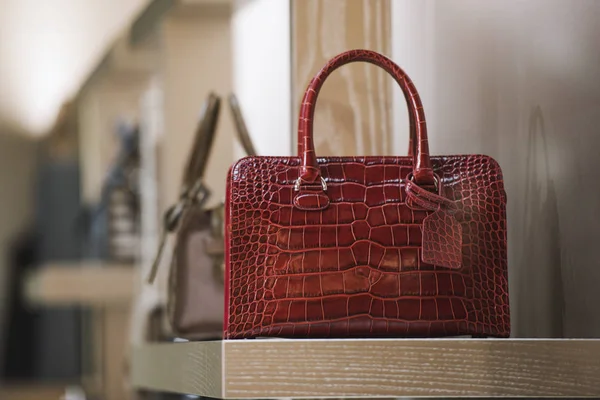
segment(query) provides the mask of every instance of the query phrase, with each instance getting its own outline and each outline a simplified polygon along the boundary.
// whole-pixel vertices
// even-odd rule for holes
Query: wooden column
[[[293,122],[292,137],[295,145],[299,104],[309,81],[330,58],[344,51],[359,48],[371,49],[386,54],[390,53],[390,0],[306,0],[292,2],[292,74]],[[318,155],[380,155],[391,154],[392,131],[391,92],[393,81],[383,70],[366,63],[357,63],[342,67],[328,78],[319,96],[315,114],[315,144]]]

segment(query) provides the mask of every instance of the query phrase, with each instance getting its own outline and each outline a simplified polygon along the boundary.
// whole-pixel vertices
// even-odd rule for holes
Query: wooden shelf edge
[[[133,350],[132,382],[136,388],[191,394],[219,398],[258,398],[391,397],[504,397],[508,396],[563,397],[600,397],[600,339],[430,339],[290,340],[266,339],[253,340],[197,342],[141,345]]]
[[[222,342],[218,341],[205,342],[172,343],[164,344],[150,344],[134,347],[132,354],[131,382],[134,387],[141,389],[201,395],[206,397],[223,398],[222,382]]]

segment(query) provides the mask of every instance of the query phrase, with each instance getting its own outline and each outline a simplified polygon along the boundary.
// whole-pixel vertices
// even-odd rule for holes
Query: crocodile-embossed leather
[[[482,155],[428,156],[425,118],[417,91],[400,69],[383,56],[369,51],[355,50],[336,57],[313,80],[306,93],[299,124],[300,157],[246,157],[232,166],[227,182],[225,255],[226,272],[224,337],[230,339],[261,337],[428,337],[458,335],[484,335],[506,337],[510,333],[506,241],[506,199],[500,167],[492,158]],[[414,147],[410,157],[315,157],[312,142],[312,114],[318,90],[325,76],[343,63],[357,60],[372,62],[392,73],[404,91],[413,117]]]
[[[432,214],[427,216],[423,221],[422,236],[422,260],[427,263],[445,266],[451,268],[460,268],[462,260],[462,228],[460,224],[448,210],[441,208]]]

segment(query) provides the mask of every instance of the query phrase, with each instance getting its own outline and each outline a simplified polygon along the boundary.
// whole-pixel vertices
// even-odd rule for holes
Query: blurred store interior
[[[593,0],[476,1],[353,0],[0,0],[0,399],[131,399],[143,397],[130,383],[131,348],[148,338],[152,313],[166,301],[168,268],[161,267],[154,285],[145,282],[160,240],[162,212],[178,198],[183,171],[203,103],[210,92],[236,95],[258,155],[295,155],[298,107],[308,81],[330,57],[351,48],[369,48],[391,56],[412,77],[423,98],[433,154],[481,153],[493,156],[502,166],[508,195],[510,301],[514,337],[600,337],[600,261],[596,248],[600,235],[600,187],[597,176],[600,142],[600,2]],[[370,65],[349,65],[327,81],[318,102],[314,137],[320,155],[404,155],[409,138],[404,100],[388,75]],[[222,110],[205,180],[212,193],[209,204],[223,201],[228,167],[245,153],[235,134],[234,120],[228,110]]]

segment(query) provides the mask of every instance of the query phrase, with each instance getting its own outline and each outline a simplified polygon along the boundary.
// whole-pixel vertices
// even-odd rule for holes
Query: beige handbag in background
[[[169,275],[168,288],[167,313],[173,334],[184,339],[214,339],[222,337],[224,306],[224,210],[223,203],[211,208],[204,207],[211,191],[203,184],[203,178],[215,133],[220,111],[220,97],[211,93],[205,103],[185,172],[179,201],[165,212],[163,220],[165,233],[175,232],[175,242]],[[235,96],[230,94],[228,100],[234,119],[238,137],[248,155],[256,154]],[[165,240],[164,234],[160,248],[149,279],[152,283],[157,270]]]

